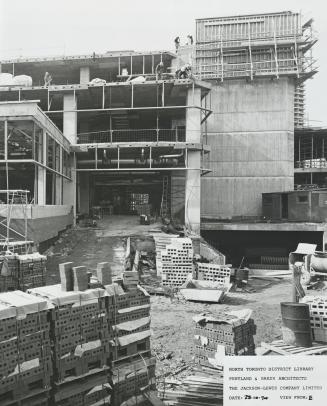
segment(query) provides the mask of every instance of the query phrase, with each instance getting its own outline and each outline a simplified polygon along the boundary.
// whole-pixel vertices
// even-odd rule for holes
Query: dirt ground
[[[256,346],[263,341],[270,342],[281,337],[281,329],[280,302],[291,300],[291,280],[270,281],[259,279],[254,279],[249,281],[250,292],[230,292],[223,304],[207,304],[187,302],[177,297],[171,299],[163,296],[151,296],[151,305],[152,347],[157,357],[157,375],[159,376],[184,370],[191,363],[193,355],[193,316],[200,313],[210,313],[215,314],[215,312],[248,308],[253,310],[253,318],[257,326],[257,333],[255,337]],[[126,237],[130,235],[137,236],[140,241],[148,237],[151,232],[159,230],[161,225],[139,226],[137,217],[116,216],[99,221],[97,228],[75,228],[64,233],[53,247],[48,250],[47,284],[59,283],[58,263],[72,261],[76,266],[85,265],[91,270],[95,270],[97,263],[107,261],[113,265],[114,275],[118,275],[122,272],[126,241]]]

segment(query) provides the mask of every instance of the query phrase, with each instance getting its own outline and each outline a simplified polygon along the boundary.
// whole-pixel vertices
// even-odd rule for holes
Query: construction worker
[[[177,53],[180,46],[180,38],[178,35],[174,40],[176,52]]]
[[[192,77],[191,66],[190,64],[186,64],[176,71],[175,74],[177,79],[185,79],[190,78]]]
[[[160,80],[162,79],[162,75],[164,70],[164,65],[162,61],[156,66],[155,72],[156,70],[156,80]]]
[[[49,86],[51,85],[52,77],[48,72],[46,72],[44,78],[44,86]]]
[[[193,45],[194,40],[193,42],[193,36],[189,34],[187,37],[188,40],[187,45]]]

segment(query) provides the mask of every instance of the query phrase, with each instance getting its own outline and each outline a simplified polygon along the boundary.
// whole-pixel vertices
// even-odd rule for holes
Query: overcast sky
[[[327,126],[327,110],[324,96],[327,91],[327,0],[224,0],[167,0],[161,1],[139,0],[95,0],[91,1],[81,0],[0,0],[0,59],[7,59],[20,56],[31,56],[59,54],[77,54],[118,50],[166,50],[173,49],[173,38],[178,34],[184,42],[187,34],[192,33],[195,37],[195,18],[223,16],[238,14],[260,13],[290,10],[303,13],[305,19],[314,18],[314,24],[319,40],[314,49],[314,56],[318,61],[319,73],[307,82],[307,111],[311,125]]]

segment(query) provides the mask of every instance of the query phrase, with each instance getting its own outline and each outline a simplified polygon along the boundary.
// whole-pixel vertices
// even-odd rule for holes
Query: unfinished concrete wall
[[[243,80],[233,80],[214,85],[211,94],[213,114],[209,117],[207,125],[208,133],[208,143],[211,147],[209,162],[212,172],[202,178],[202,188],[201,217],[205,216],[219,219],[228,219],[238,216],[250,217],[261,216],[261,193],[270,192],[292,190],[294,185],[293,172],[294,128],[294,109],[293,105],[294,91],[294,83],[292,79],[283,78],[278,80],[266,79],[256,79],[250,82]]]
[[[86,172],[81,172],[78,177],[79,179],[79,184],[78,188],[79,192],[79,212],[85,214],[89,214],[90,206],[90,181],[89,183],[90,174]]]
[[[185,206],[185,174],[180,171],[172,171],[170,183],[171,183],[171,191],[170,195],[171,199],[171,215],[174,220],[178,222],[183,224],[185,215],[184,216]]]
[[[45,216],[41,216],[37,218],[27,218],[27,239],[34,241],[34,244],[39,244],[54,238],[58,236],[59,232],[64,230],[73,224],[73,210],[66,214],[51,215]],[[25,223],[23,219],[15,218],[11,220],[11,227],[22,234],[24,233]],[[17,239],[17,234],[12,233],[13,238]],[[0,227],[0,232],[4,232],[6,229]]]

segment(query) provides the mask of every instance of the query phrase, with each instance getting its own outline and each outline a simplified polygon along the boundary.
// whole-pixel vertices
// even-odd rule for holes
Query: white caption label
[[[327,356],[247,356],[231,357],[226,356],[224,359],[224,406],[252,406],[259,405],[274,406],[278,405],[293,406],[323,406],[327,405]]]

